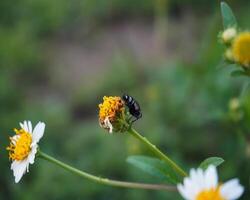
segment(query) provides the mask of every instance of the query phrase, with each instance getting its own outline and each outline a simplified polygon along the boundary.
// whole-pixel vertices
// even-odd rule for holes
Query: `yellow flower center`
[[[7,148],[7,149],[9,152],[9,158],[12,160],[20,161],[25,159],[28,156],[31,149],[32,138],[31,134],[27,132],[23,129],[17,130],[18,129],[14,129],[16,135],[12,137],[10,137],[10,144]]]
[[[106,118],[108,118],[110,122],[116,121],[115,120],[118,114],[120,114],[125,108],[123,100],[122,101],[121,97],[115,96],[114,97],[110,96],[109,97],[105,96],[103,98],[103,103],[101,104],[99,104],[99,119],[102,124]]]
[[[241,64],[247,67],[249,67],[250,65],[250,32],[242,32],[244,33],[240,33],[235,39],[233,43],[232,50],[234,59]]]
[[[215,188],[215,189],[213,188],[209,190],[205,190],[199,193],[197,197],[196,196],[196,200],[226,200],[221,196],[220,192],[219,187]]]

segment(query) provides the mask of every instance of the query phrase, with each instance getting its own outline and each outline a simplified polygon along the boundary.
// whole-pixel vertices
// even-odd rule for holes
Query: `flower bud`
[[[109,133],[118,132],[125,132],[129,127],[130,126],[127,120],[127,114],[125,104],[121,97],[115,96],[104,96],[103,99],[103,103],[99,104],[99,123],[101,127],[109,131]]]
[[[228,48],[225,52],[224,55],[225,59],[229,61],[234,61],[233,53],[231,49],[232,48]]]
[[[235,111],[239,109],[240,107],[240,102],[238,98],[232,98],[229,102],[229,108],[231,111]]]
[[[232,27],[227,29],[222,33],[221,37],[224,43],[229,43],[233,40],[237,33],[237,30],[234,28]]]
[[[234,121],[235,122],[240,122],[238,121],[242,120],[244,114],[242,109],[241,108],[241,104],[238,98],[232,98],[229,102],[229,115],[230,119]]]

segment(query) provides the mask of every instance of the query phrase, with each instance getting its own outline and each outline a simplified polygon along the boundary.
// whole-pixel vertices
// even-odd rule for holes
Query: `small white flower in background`
[[[236,29],[234,28],[229,28],[227,29],[222,33],[221,37],[223,41],[223,42],[227,43],[232,41],[236,35],[237,33]]]
[[[15,182],[18,183],[24,174],[29,171],[29,164],[33,164],[35,159],[35,154],[37,153],[38,143],[39,141],[42,137],[44,133],[45,127],[45,123],[41,122],[38,122],[34,129],[32,129],[32,125],[30,121],[25,121],[22,123],[20,123],[21,129],[14,129],[14,130],[16,134],[12,137],[10,137],[10,145],[6,148],[9,152],[9,156],[10,160],[12,160],[11,168],[13,171],[15,179]]]
[[[202,169],[191,169],[189,177],[185,177],[184,180],[183,184],[178,184],[177,187],[179,192],[185,200],[235,200],[239,198],[243,193],[244,189],[240,184],[238,179],[234,179],[230,180],[223,184],[218,182],[218,178],[217,171],[215,166],[210,165],[207,169],[208,170],[203,171]]]

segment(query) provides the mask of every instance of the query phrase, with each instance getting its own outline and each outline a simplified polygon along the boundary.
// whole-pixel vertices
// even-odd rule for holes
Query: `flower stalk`
[[[41,158],[50,162],[74,174],[92,181],[100,184],[118,187],[129,188],[139,189],[154,190],[162,190],[173,191],[177,191],[176,187],[174,186],[159,184],[150,184],[131,182],[126,182],[122,181],[112,180],[106,178],[102,178],[88,173],[75,168],[56,159],[38,150],[38,154],[39,158]]]
[[[156,146],[149,142],[147,138],[140,135],[137,131],[132,128],[131,127],[128,131],[128,133],[129,133],[136,138],[146,145],[150,150],[162,160],[164,161],[172,167],[177,173],[183,177],[186,177],[187,175],[187,173],[182,169],[173,161],[166,155],[159,150]]]

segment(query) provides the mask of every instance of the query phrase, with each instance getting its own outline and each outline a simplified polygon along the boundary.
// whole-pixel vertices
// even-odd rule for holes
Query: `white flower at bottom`
[[[208,170],[203,171],[202,169],[196,169],[198,170],[191,169],[189,177],[185,177],[184,180],[183,184],[178,184],[177,187],[179,192],[185,200],[235,200],[239,198],[243,193],[244,189],[239,183],[239,179],[234,179],[230,180],[223,184],[219,183],[218,182],[218,178],[217,171],[215,166],[210,165],[207,169]]]
[[[14,129],[15,133],[17,134],[12,137],[10,137],[10,145],[6,148],[9,152],[9,157],[12,161],[11,168],[13,171],[15,179],[15,182],[18,183],[24,174],[29,171],[29,164],[33,164],[35,159],[35,155],[37,151],[38,145],[39,140],[41,139],[44,133],[45,127],[45,123],[41,122],[38,122],[34,129],[32,129],[32,125],[30,121],[25,121],[22,123],[20,123],[21,129]]]

